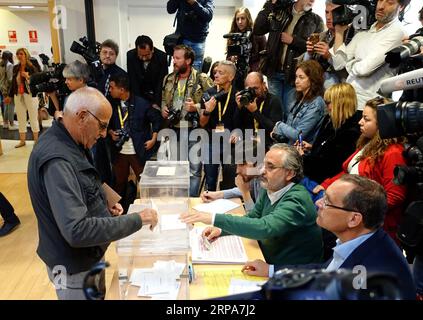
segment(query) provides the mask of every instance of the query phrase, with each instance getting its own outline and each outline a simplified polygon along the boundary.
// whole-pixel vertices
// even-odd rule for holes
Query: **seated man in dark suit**
[[[364,177],[356,175],[345,175],[328,188],[324,197],[316,202],[318,209],[317,224],[335,234],[338,238],[336,246],[333,250],[333,258],[323,265],[311,265],[301,266],[301,268],[326,268],[326,271],[334,271],[340,269],[352,269],[356,266],[364,266],[368,272],[380,272],[393,274],[398,280],[404,299],[415,299],[415,289],[408,263],[400,250],[393,240],[383,231],[382,227],[387,206],[386,194],[383,188],[377,183]],[[247,263],[242,270],[247,274],[262,276],[273,276],[274,270],[286,267],[269,265],[260,260]]]
[[[162,94],[162,86],[164,77],[168,74],[167,56],[164,52],[154,47],[152,39],[147,36],[143,35],[136,38],[136,48],[127,52],[127,66],[128,74],[130,79],[131,91],[136,96],[142,97],[150,102],[156,109],[160,110]]]

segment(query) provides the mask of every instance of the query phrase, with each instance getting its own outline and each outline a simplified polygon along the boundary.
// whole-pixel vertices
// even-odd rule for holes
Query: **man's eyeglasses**
[[[325,195],[324,197],[318,200],[321,204],[322,209],[327,209],[328,207],[337,209],[345,211],[352,212],[357,211],[357,209],[354,209],[345,207],[341,207],[333,205],[329,203],[327,198]]]
[[[96,116],[94,114],[88,110],[85,110],[90,114],[98,121],[99,125],[99,129],[102,131],[107,129],[108,125],[108,123],[102,121]]]
[[[283,168],[283,166],[276,166],[270,163],[271,164],[265,163],[263,165],[264,169],[268,171],[272,171],[279,168]]]

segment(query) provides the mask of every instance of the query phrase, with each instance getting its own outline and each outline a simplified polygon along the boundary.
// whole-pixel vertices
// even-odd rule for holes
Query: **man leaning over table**
[[[303,172],[301,158],[296,149],[285,144],[275,144],[265,156],[262,184],[263,188],[254,208],[244,216],[237,216],[222,214],[210,214],[206,213],[186,214],[181,215],[181,220],[186,223],[202,222],[214,226],[205,229],[203,235],[212,241],[220,236],[231,235],[236,235],[247,238],[258,240],[266,262],[274,264],[304,264],[316,262],[320,262],[322,258],[322,245],[321,230],[316,224],[316,210],[308,192],[299,182],[303,176]]]

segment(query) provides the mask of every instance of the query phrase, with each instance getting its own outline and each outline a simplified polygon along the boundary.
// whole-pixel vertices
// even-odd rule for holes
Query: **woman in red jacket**
[[[317,187],[313,192],[317,192],[328,187],[333,182],[345,174],[356,174],[367,177],[381,184],[387,193],[388,209],[385,219],[384,228],[394,240],[398,241],[396,236],[397,228],[404,210],[406,194],[406,190],[405,186],[399,186],[393,183],[394,175],[394,168],[398,165],[405,165],[406,163],[402,153],[404,149],[403,142],[404,138],[388,139],[381,139],[379,132],[377,120],[377,105],[388,103],[389,101],[383,98],[376,98],[367,102],[363,112],[363,116],[359,123],[361,132],[362,133],[357,143],[357,150],[343,163],[343,171],[331,178],[326,179],[321,185]]]

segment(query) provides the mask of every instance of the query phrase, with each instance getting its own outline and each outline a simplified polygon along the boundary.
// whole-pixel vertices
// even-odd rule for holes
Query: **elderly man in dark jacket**
[[[280,98],[282,103],[284,118],[288,113],[289,102],[295,99],[293,87],[295,81],[296,59],[306,51],[306,42],[309,36],[313,33],[318,33],[323,31],[324,27],[323,21],[321,17],[311,11],[315,0],[297,0],[294,4],[293,1],[271,0],[267,0],[263,8],[259,13],[255,21],[253,33],[257,35],[263,35],[269,33],[267,44],[266,53],[261,66],[261,72],[268,77],[269,87],[269,91]]]
[[[28,185],[32,203],[38,222],[39,243],[37,253],[47,266],[47,271],[51,282],[55,284],[58,298],[69,300],[85,299],[83,288],[84,279],[94,265],[102,260],[110,242],[126,237],[140,229],[144,225],[150,224],[153,228],[157,223],[157,212],[148,208],[142,212],[121,216],[123,209],[119,204],[108,203],[97,171],[94,166],[90,150],[99,138],[106,136],[108,123],[113,111],[110,104],[101,92],[93,88],[85,87],[77,90],[69,96],[63,116],[53,123],[52,127],[43,134],[30,156],[28,168]],[[105,292],[105,270],[95,276],[95,281],[104,295]]]

